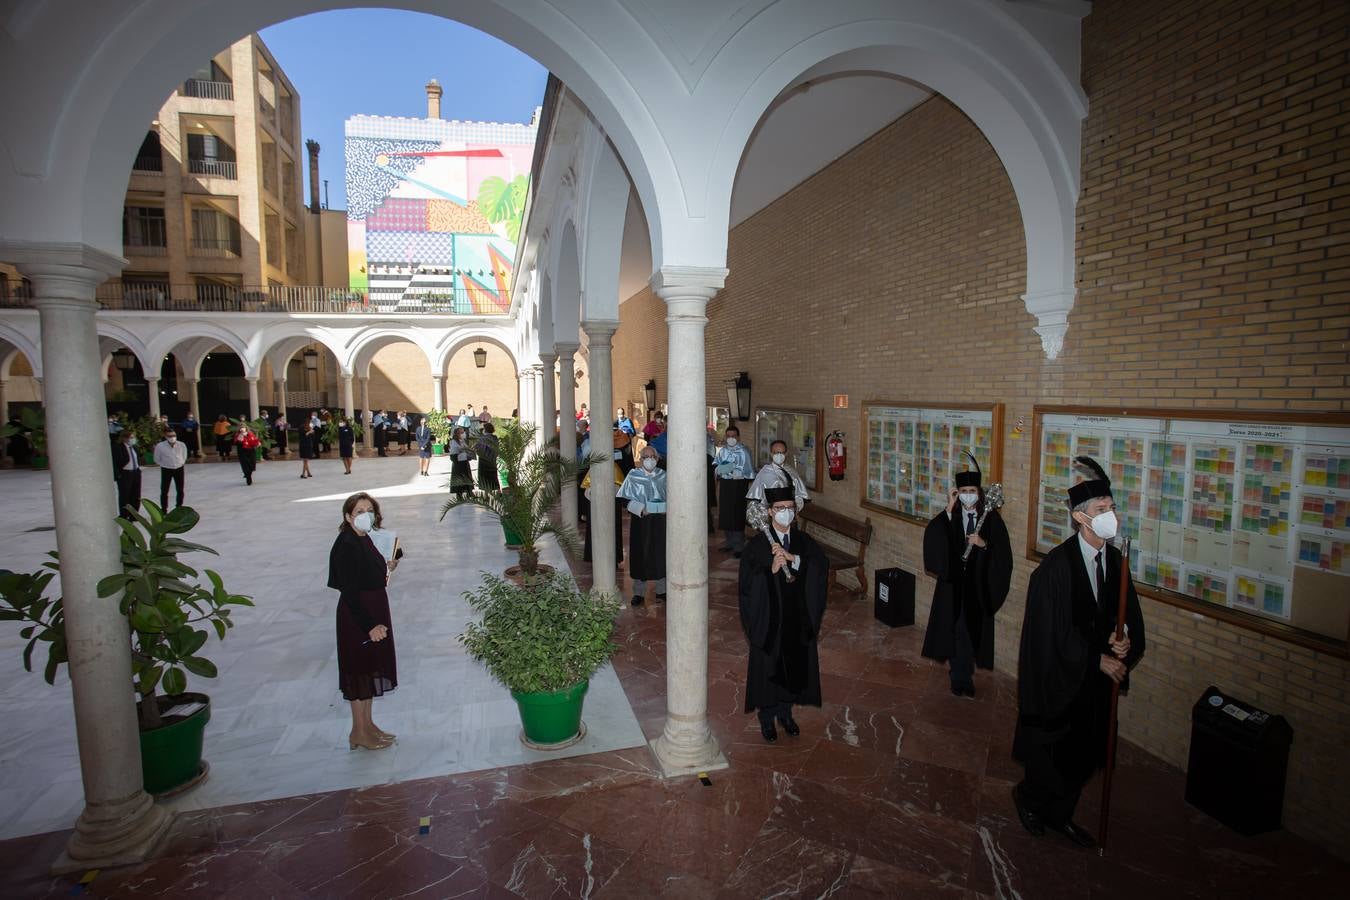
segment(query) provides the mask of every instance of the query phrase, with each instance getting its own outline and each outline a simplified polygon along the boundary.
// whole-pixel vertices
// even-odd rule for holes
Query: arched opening
[[[512,355],[501,345],[492,339],[468,339],[461,344],[447,356],[444,378],[447,411],[456,413],[471,406],[480,414],[486,407],[492,415],[506,418],[518,404],[518,383],[516,366]]]

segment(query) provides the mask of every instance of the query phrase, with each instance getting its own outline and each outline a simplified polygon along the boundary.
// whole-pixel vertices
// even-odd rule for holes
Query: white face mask
[[[647,457],[642,460],[642,467],[649,472],[654,470],[657,466],[657,461],[655,458]]]
[[[791,509],[779,509],[774,511],[773,517],[775,522],[781,526],[788,527],[793,520],[795,515],[795,511]]]
[[[1090,526],[1095,534],[1101,539],[1109,541],[1117,535],[1118,527],[1118,521],[1115,512],[1108,510],[1093,517],[1090,522]]]
[[[176,443],[176,436],[167,436],[167,442],[172,445]]]
[[[961,503],[964,507],[969,508],[974,507],[978,502],[978,493],[965,493],[963,492],[958,494]]]
[[[735,447],[738,443],[738,439],[735,437],[726,437],[725,441],[726,447]]]
[[[771,458],[773,463],[778,465],[782,465],[786,458],[785,453],[777,452],[772,454]]]
[[[373,512],[367,511],[354,516],[353,525],[358,531],[365,532],[369,532],[374,528],[375,518]]]

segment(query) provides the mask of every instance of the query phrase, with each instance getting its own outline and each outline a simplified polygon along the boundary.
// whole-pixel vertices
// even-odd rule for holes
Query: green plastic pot
[[[572,687],[553,693],[519,693],[513,691],[511,695],[518,705],[524,733],[527,739],[538,744],[557,744],[575,737],[580,731],[582,709],[585,695],[588,689],[588,681],[582,681]]]
[[[523,539],[521,536],[507,519],[503,518],[500,520],[504,536],[505,542],[507,549],[518,548],[522,545]]]
[[[161,704],[161,708],[185,702],[204,702],[206,706],[184,719],[153,730],[140,732],[140,749],[145,790],[152,794],[165,793],[186,783],[198,776],[202,761],[204,730],[210,718],[210,698],[203,694],[186,693]]]
[[[45,456],[32,456],[30,459],[30,464],[33,469],[46,469],[48,466],[48,458]]]
[[[432,443],[432,451],[433,455],[437,456],[444,455],[445,450],[444,445],[437,443]]]

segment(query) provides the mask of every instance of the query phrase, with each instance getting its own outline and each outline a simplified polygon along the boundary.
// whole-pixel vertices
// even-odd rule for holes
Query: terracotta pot
[[[512,566],[505,570],[504,577],[515,584],[523,586],[529,576],[526,576],[519,565]],[[552,566],[540,563],[537,567],[537,575],[549,575],[553,574],[555,570]]]

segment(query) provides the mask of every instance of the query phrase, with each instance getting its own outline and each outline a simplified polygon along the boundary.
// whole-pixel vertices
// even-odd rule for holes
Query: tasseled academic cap
[[[795,502],[795,495],[793,486],[790,484],[786,486],[766,488],[764,492],[764,502],[766,506],[770,506],[775,503],[782,502]]]
[[[1070,487],[1068,491],[1068,504],[1071,509],[1094,498],[1112,496],[1109,477],[1096,461],[1085,455],[1074,458],[1074,467],[1085,479]]]
[[[955,478],[955,483],[957,488],[968,487],[981,487],[982,474],[978,462],[974,456],[967,451],[963,451],[970,460],[975,469],[956,473]]]

